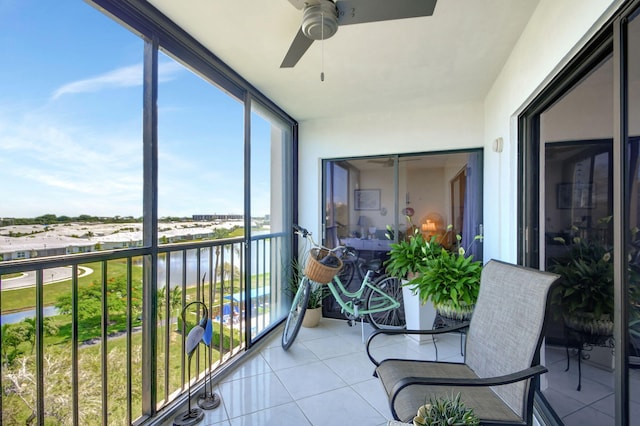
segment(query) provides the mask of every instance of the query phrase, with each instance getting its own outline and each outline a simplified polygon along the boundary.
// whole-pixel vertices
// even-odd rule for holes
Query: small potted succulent
[[[460,398],[459,392],[455,397],[449,398],[430,398],[429,402],[419,408],[417,414],[413,420],[413,426],[420,426],[453,425],[456,426],[475,426],[480,424],[479,419],[471,408],[467,408]]]

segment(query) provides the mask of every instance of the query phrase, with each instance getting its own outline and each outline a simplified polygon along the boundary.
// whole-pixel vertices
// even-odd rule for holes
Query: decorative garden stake
[[[186,332],[186,320],[185,315],[188,309],[191,305],[198,304],[202,305],[204,311],[204,315],[199,323],[190,330],[185,341],[185,351],[188,357],[188,408],[187,412],[176,416],[173,423],[174,426],[188,426],[195,425],[204,419],[204,413],[200,408],[191,406],[191,379],[190,375],[191,365],[191,358],[203,336],[208,322],[208,310],[205,304],[199,301],[195,301],[188,304],[184,307],[181,314],[182,320],[182,327],[183,337]]]
[[[208,374],[205,374],[204,389],[204,394],[200,395],[197,403],[199,407],[205,410],[209,410],[217,408],[220,404],[221,401],[219,396],[213,392],[213,382],[211,376],[213,374],[213,370],[211,367],[211,359],[213,340],[213,323],[210,319],[207,323],[201,340],[204,344],[206,348],[209,348],[209,355],[208,359],[205,351],[205,358],[208,362],[208,366],[209,370]],[[209,376],[209,391],[207,388],[207,376]],[[204,275],[203,277],[203,289],[204,287]]]

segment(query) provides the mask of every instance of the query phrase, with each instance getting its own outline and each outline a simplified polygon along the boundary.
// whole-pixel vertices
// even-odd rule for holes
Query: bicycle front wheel
[[[376,329],[402,329],[406,328],[406,324],[402,292],[402,286],[400,280],[395,277],[383,277],[373,284],[378,291],[371,290],[367,298],[366,310],[371,311],[375,311],[368,314],[369,323]],[[400,303],[399,307],[393,308],[391,303],[381,292]]]
[[[296,337],[302,324],[302,320],[305,314],[310,294],[310,283],[308,277],[303,277],[292,303],[290,311],[286,321],[282,337],[282,348],[287,351],[292,344]]]

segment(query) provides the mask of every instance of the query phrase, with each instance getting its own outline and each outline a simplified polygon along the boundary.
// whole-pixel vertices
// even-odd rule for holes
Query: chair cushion
[[[476,415],[483,420],[515,422],[520,422],[524,420],[519,416],[495,394],[491,388],[485,387],[459,387],[410,385],[399,392],[394,407],[397,415],[401,421],[411,423],[419,407],[427,402],[430,398],[451,397],[459,393],[466,406],[473,409]],[[460,378],[475,378],[479,377],[468,367],[464,364],[409,360],[388,359],[381,362],[376,371],[382,383],[389,398],[393,391],[394,386],[402,379],[406,377]]]
[[[480,292],[467,335],[465,362],[479,377],[492,377],[504,375],[523,370],[533,365],[541,341],[540,338],[544,322],[547,297],[551,285],[558,276],[527,268],[495,261],[490,261],[482,269]],[[522,381],[509,385],[493,389],[513,410],[523,416],[528,381]]]

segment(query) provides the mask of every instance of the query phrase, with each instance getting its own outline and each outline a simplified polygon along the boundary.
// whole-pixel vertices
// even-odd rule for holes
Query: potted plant
[[[479,293],[482,262],[473,260],[473,255],[467,256],[464,248],[460,247],[456,250],[450,251],[442,247],[439,254],[426,258],[424,263],[419,266],[419,274],[406,284],[422,301],[431,300],[438,314],[446,318],[451,318],[457,320],[469,320]],[[457,234],[456,238],[459,244],[461,236]],[[481,239],[481,236],[475,236],[474,241]]]
[[[427,240],[422,235],[416,227],[412,226],[411,219],[407,217],[409,225],[408,230],[414,230],[408,232],[406,237],[391,245],[391,249],[388,254],[388,258],[385,264],[387,274],[397,278],[403,283],[403,304],[407,329],[428,329],[432,328],[436,315],[435,309],[430,301],[421,299],[405,286],[408,280],[414,278],[428,258],[435,256],[439,253],[442,247],[435,236]],[[428,335],[407,335],[413,340],[419,343],[426,343],[434,340]],[[392,229],[388,227],[387,238],[392,238]]]
[[[549,270],[562,276],[552,295],[552,303],[560,308],[563,320],[567,327],[595,336],[611,336],[613,331],[613,324],[612,317],[614,309],[613,267],[610,248],[595,241],[588,241],[575,236],[566,255],[554,261]],[[557,236],[554,240],[566,245],[564,238]]]
[[[420,265],[423,265],[426,259],[437,255],[442,247],[435,236],[428,240],[425,240],[417,228],[412,226],[413,232],[403,239],[390,245],[390,250],[388,253],[388,258],[385,262],[386,271],[389,275],[397,277],[401,279],[412,279],[420,270]],[[387,232],[392,232],[389,228]]]
[[[302,324],[305,327],[317,327],[322,316],[322,300],[326,297],[325,288],[326,286],[311,281],[311,286],[305,314]],[[291,263],[291,273],[287,289],[292,298],[294,297],[298,290],[298,289],[304,268],[304,264],[294,257]]]
[[[326,295],[324,290],[327,286],[312,282],[306,311],[303,319],[302,326],[311,328],[317,326],[322,316],[322,301]]]
[[[455,397],[449,398],[430,398],[429,402],[419,408],[417,414],[413,420],[413,426],[420,426],[453,425],[456,426],[474,426],[480,424],[479,419],[472,409],[466,407],[464,403],[460,399],[459,392]]]

